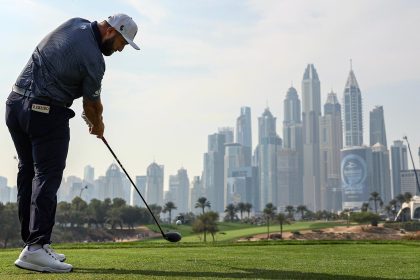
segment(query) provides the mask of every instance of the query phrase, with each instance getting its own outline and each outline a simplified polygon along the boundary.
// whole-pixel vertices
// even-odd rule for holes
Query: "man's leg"
[[[18,192],[17,196],[18,212],[21,228],[21,237],[25,244],[29,236],[30,211],[32,188],[32,182],[34,175],[34,169],[32,155],[32,145],[29,137],[22,128],[22,126],[26,126],[26,120],[22,108],[24,101],[21,97],[11,96],[7,102],[6,109],[6,122],[17,152],[19,160],[19,169],[17,177],[17,186]]]
[[[69,114],[65,108],[51,108],[49,113],[45,113],[34,111],[30,111],[30,120],[28,128],[32,146],[32,157],[34,162],[35,174],[32,184],[32,191],[30,213],[29,236],[27,240],[27,246],[23,249],[15,263],[17,267],[40,272],[56,272],[63,273],[72,271],[72,265],[62,262],[58,259],[57,254],[53,252],[49,245],[51,241],[51,234],[55,219],[55,213],[57,202],[56,194],[60,185],[68,150],[69,138],[69,128],[68,124]]]
[[[52,128],[45,134],[37,135],[35,132],[32,137],[32,147],[35,170],[35,176],[32,183],[32,190],[30,222],[30,235],[27,242],[29,244],[49,244],[51,241],[51,235],[55,220],[55,215],[57,203],[57,192],[61,182],[67,156],[70,136],[67,116],[55,116],[54,112],[51,112],[51,124]],[[37,116],[35,112],[30,120],[45,116]],[[34,121],[32,125],[37,125],[38,121]],[[42,130],[45,131],[45,125]]]

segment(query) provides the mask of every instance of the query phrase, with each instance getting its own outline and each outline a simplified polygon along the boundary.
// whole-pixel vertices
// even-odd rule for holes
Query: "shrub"
[[[377,226],[378,222],[380,219],[379,215],[371,212],[353,212],[350,217],[351,221],[356,222],[360,224],[364,224],[369,223],[373,226]]]

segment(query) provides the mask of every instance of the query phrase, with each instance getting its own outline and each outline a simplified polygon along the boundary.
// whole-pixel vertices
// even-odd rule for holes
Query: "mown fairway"
[[[243,243],[239,244],[225,243],[203,245],[198,243],[168,244],[138,243],[116,244],[79,244],[56,246],[59,251],[66,254],[69,262],[73,264],[76,269],[70,274],[44,274],[34,273],[19,269],[13,266],[14,261],[19,253],[19,249],[0,250],[0,279],[188,279],[355,279],[420,279],[420,242],[278,242]]]
[[[215,236],[215,241],[229,241],[236,240],[242,237],[250,237],[257,234],[267,233],[267,226],[265,225],[258,226],[239,223],[219,223],[219,231]],[[346,225],[342,222],[295,222],[292,224],[283,226],[283,231],[295,231],[311,229],[319,229],[328,228],[336,226],[341,226]],[[169,225],[164,224],[164,230],[178,231],[183,235],[182,242],[202,242],[203,236],[202,234],[197,234],[192,232],[191,226],[182,225],[180,226]],[[270,226],[270,233],[280,232],[280,229],[278,223]],[[148,240],[146,242],[156,242],[160,243],[165,242],[161,238]],[[154,225],[148,226],[155,231],[158,232],[158,228]],[[212,238],[210,234],[207,235],[207,240],[211,242]]]

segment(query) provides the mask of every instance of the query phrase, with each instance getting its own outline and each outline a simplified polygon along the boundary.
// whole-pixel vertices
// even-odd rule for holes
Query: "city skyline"
[[[203,169],[202,154],[206,151],[207,135],[214,133],[219,127],[234,126],[240,106],[250,106],[253,115],[252,122],[253,150],[257,142],[257,119],[267,106],[278,120],[276,130],[280,133],[282,129],[283,101],[292,83],[302,99],[301,82],[303,68],[308,64],[315,64],[321,83],[321,102],[326,101],[327,94],[333,90],[341,103],[351,57],[363,96],[364,138],[367,145],[369,113],[377,104],[384,108],[388,144],[407,135],[414,150],[420,145],[420,135],[416,121],[418,114],[420,80],[418,72],[420,37],[415,27],[419,25],[420,4],[413,1],[355,1],[351,3],[338,3],[331,1],[229,1],[222,3],[211,3],[207,1],[187,2],[173,4],[168,1],[116,1],[100,9],[92,8],[99,5],[97,1],[60,3],[52,1],[2,1],[5,11],[4,24],[8,26],[5,36],[14,42],[14,48],[3,47],[0,58],[5,67],[0,68],[0,87],[5,99],[11,87],[35,46],[45,34],[70,17],[80,16],[92,20],[100,20],[115,12],[127,12],[140,23],[139,37],[141,50],[138,54],[129,49],[106,60],[107,70],[103,83],[104,114],[107,138],[130,174],[144,174],[148,165],[155,160],[165,166],[165,174],[174,174],[181,166],[188,170],[189,177],[200,176]],[[73,107],[77,116],[69,122],[72,131],[68,161],[64,176],[83,173],[83,168],[90,163],[98,174],[104,174],[113,159],[99,140],[89,135],[81,118],[81,101],[77,100]],[[8,177],[9,185],[15,185],[17,168],[16,153],[5,125],[0,125],[0,176]],[[165,175],[165,189],[168,189],[168,176]],[[0,106],[0,115],[4,115],[4,106]]]

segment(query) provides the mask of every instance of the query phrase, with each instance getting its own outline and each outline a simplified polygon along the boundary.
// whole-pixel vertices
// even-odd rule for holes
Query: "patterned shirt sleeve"
[[[101,84],[104,74],[105,70],[105,66],[104,64],[100,62],[95,62],[97,63],[90,63],[85,66],[86,73],[82,86],[83,93],[83,97],[93,101],[96,100],[100,99],[101,91]]]

